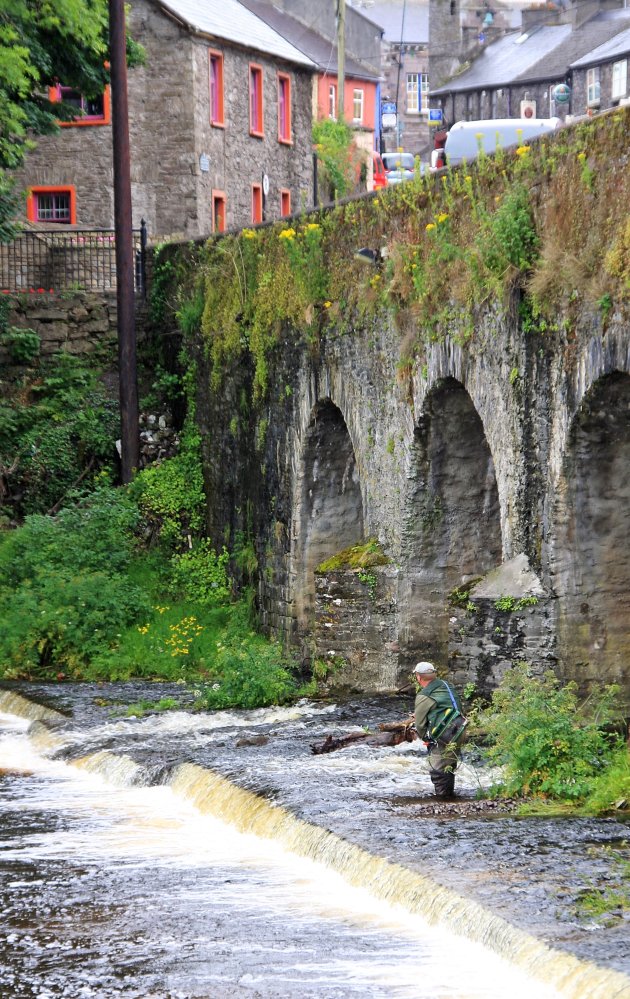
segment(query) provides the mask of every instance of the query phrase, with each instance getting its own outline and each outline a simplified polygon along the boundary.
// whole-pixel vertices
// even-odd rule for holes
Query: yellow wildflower
[[[583,163],[585,161],[586,157],[586,153],[582,150],[578,155],[577,157],[579,161]]]
[[[428,223],[425,227],[426,231],[429,232],[435,229],[436,228],[436,224],[432,222]]]
[[[517,156],[522,157],[526,155],[530,150],[531,147],[526,145],[522,145],[518,147],[515,151]]]
[[[249,239],[255,238],[256,234],[254,230],[246,228],[242,230],[242,234],[244,238]]]
[[[327,309],[331,307],[332,303],[331,301],[326,301],[323,303],[323,307]]]
[[[308,223],[306,226],[306,230],[309,231],[314,231],[319,229],[320,225],[316,223]]]
[[[444,222],[448,217],[448,213],[440,213],[437,217],[437,223],[440,224]]]
[[[290,241],[294,239],[296,234],[295,230],[291,227],[281,231],[278,238],[288,240]]]
[[[472,183],[472,176],[470,175],[466,175],[465,178],[464,177],[466,183]]]

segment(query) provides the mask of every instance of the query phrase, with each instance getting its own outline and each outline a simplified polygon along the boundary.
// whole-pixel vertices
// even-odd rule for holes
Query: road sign
[[[442,124],[443,118],[443,113],[441,109],[429,109],[428,116],[428,124],[431,126],[438,126]]]
[[[381,104],[381,115],[391,114],[396,115],[397,109],[396,102],[388,101],[382,101]]]

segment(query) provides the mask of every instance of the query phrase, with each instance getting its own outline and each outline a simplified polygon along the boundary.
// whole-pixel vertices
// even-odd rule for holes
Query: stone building
[[[431,105],[442,110],[447,128],[456,121],[513,117],[565,117],[590,113],[612,107],[628,94],[626,62],[630,24],[630,9],[618,7],[607,9],[597,2],[522,11],[520,28],[490,42],[446,82],[431,89]],[[560,84],[564,99],[558,99]]]
[[[152,236],[174,235],[194,236],[280,217],[312,201],[311,100],[313,62],[236,0],[144,0],[136,0],[129,10],[129,31],[146,50],[146,63],[128,73],[133,223],[136,228],[144,217]],[[98,102],[85,103],[81,95],[59,89],[59,98],[70,99],[81,105],[82,117],[51,136],[41,137],[16,178],[18,184],[28,189],[27,217],[34,223],[70,223],[81,227],[113,227],[112,135],[109,92]]]
[[[314,10],[312,4],[299,0],[241,0],[242,3],[309,58],[318,68],[313,80],[313,119],[336,118],[338,106],[338,57],[336,27],[333,2]],[[381,28],[348,6],[346,13],[344,76],[344,119],[353,129],[356,146],[367,154],[366,159],[371,171],[371,151],[379,147],[379,130],[380,50]]]
[[[431,143],[428,121],[429,96],[429,6],[426,0],[367,0],[365,13],[383,29],[382,58],[383,81],[381,91],[384,114],[381,151],[394,151],[399,148],[426,159]]]

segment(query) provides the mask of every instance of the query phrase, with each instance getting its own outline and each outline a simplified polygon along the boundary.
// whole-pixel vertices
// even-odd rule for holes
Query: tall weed
[[[525,663],[509,671],[500,687],[494,692],[491,705],[480,721],[490,737],[492,743],[488,752],[491,761],[504,767],[505,779],[501,790],[511,795],[537,795],[575,802],[583,800],[593,793],[599,781],[607,774],[620,747],[620,738],[605,729],[614,720],[614,704],[618,689],[612,686],[606,688],[587,702],[580,704],[574,682],[563,685],[551,671],[540,678],[532,678]]]

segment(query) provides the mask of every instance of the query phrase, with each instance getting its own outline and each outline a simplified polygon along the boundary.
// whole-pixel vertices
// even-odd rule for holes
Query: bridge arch
[[[627,682],[630,670],[630,636],[627,625],[630,615],[630,374],[614,370],[597,379],[584,394],[569,426],[561,469],[552,504],[549,544],[549,569],[551,585],[558,600],[558,629],[559,659],[564,676],[577,680],[583,690],[602,682]]]
[[[353,443],[345,420],[340,408],[327,397],[319,400],[313,407],[302,437],[302,446],[297,465],[294,496],[291,562],[292,600],[298,636],[307,634],[313,630],[315,598],[315,569],[321,562],[344,549],[364,539],[364,511],[360,478]]]
[[[405,564],[401,577],[399,606],[400,624],[401,665],[406,667],[420,655],[445,663],[447,659],[448,631],[448,593],[481,576],[501,563],[502,545],[500,502],[494,463],[482,421],[470,395],[461,382],[449,376],[436,382],[425,398],[422,414],[415,427],[409,472],[410,488],[408,493],[403,527]]]

